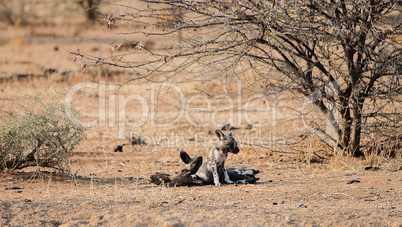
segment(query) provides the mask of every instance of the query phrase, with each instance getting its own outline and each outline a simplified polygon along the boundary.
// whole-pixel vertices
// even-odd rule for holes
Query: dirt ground
[[[104,120],[108,125],[87,130],[87,139],[71,154],[71,167],[72,177],[52,172],[47,169],[30,168],[14,173],[0,173],[0,226],[289,226],[402,226],[402,173],[400,166],[394,163],[376,168],[369,168],[374,162],[347,158],[338,160],[328,156],[316,163],[311,151],[307,155],[291,149],[281,153],[274,150],[242,146],[239,155],[229,155],[227,166],[248,167],[260,170],[258,183],[251,185],[235,185],[169,188],[150,184],[148,180],[150,175],[158,171],[171,174],[178,172],[183,164],[179,157],[179,151],[184,148],[191,155],[206,155],[210,147],[202,143],[212,137],[205,129],[195,129],[181,122],[171,127],[152,129],[148,123],[138,127],[126,128],[122,133],[137,132],[147,136],[168,136],[173,133],[184,137],[184,141],[164,146],[125,146],[123,152],[114,152],[113,148],[119,144],[128,143],[127,136],[123,139],[117,137],[120,129],[112,125],[119,113],[115,110],[109,111]],[[95,55],[108,55],[111,46],[92,37],[105,38],[113,35],[106,32],[104,26],[86,30],[84,25],[79,27],[56,28],[4,27],[0,41],[0,80],[0,109],[11,110],[28,95],[38,95],[50,97],[83,82],[102,80],[120,83],[132,76],[126,71],[109,71],[103,68],[89,68],[85,73],[80,62],[75,62],[70,50]],[[293,114],[283,108],[276,118],[276,126],[248,131],[240,131],[236,136],[269,134],[271,142],[285,133],[298,131],[297,123],[288,120]],[[80,93],[74,105],[87,121],[99,119],[100,97],[107,101],[108,96]],[[138,83],[123,87],[122,94],[129,95],[131,90],[148,93],[149,83]],[[155,119],[163,123],[176,116],[167,103],[162,112]],[[125,108],[127,119],[138,120],[138,105],[132,103]],[[263,116],[250,116],[263,122],[273,120],[265,112]],[[192,118],[203,122],[209,117],[201,113]],[[182,88],[184,92],[195,90],[196,84]],[[222,124],[227,114],[216,114]],[[203,136],[203,140],[193,139],[196,132]],[[321,147],[317,147],[311,142],[313,151],[322,151]],[[167,102],[175,100],[166,95]],[[48,76],[49,69],[57,70]]]
[[[402,176],[401,171],[393,172],[380,170],[374,171],[365,170],[351,171],[343,171],[326,168],[325,164],[314,165],[279,163],[269,160],[250,161],[246,163],[239,161],[229,161],[229,166],[241,166],[245,165],[261,170],[260,181],[253,185],[225,185],[221,187],[210,186],[170,188],[148,184],[148,176],[156,171],[161,171],[173,174],[181,167],[177,149],[163,150],[144,147],[139,150],[137,146],[137,150],[128,147],[124,152],[115,153],[111,150],[105,151],[76,151],[72,158],[72,162],[85,166],[76,178],[37,172],[28,172],[0,175],[1,221],[2,226],[156,226],[282,226],[286,225],[305,226],[400,226],[402,218],[402,205],[401,194]],[[163,161],[162,157],[170,159]]]

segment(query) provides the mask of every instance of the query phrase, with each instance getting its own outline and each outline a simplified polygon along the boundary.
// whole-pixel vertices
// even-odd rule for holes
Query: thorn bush
[[[64,112],[63,106],[54,101],[48,103],[39,98],[31,98],[31,104],[27,106],[19,106],[18,111],[12,113],[0,110],[0,170],[12,172],[16,170],[34,166],[39,167],[47,167],[70,173],[69,166],[69,156],[74,149],[85,137],[85,128],[70,121]]]

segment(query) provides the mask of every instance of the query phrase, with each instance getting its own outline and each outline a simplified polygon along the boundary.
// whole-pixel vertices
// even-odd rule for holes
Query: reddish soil
[[[72,165],[81,168],[75,178],[48,173],[28,172],[0,175],[1,205],[1,226],[40,226],[79,226],[83,225],[96,226],[102,225],[109,226],[159,225],[166,226],[274,226],[280,225],[369,226],[400,226],[402,218],[402,205],[401,194],[402,176],[401,171],[394,172],[384,171],[342,171],[326,168],[325,164],[308,165],[301,163],[297,164],[279,163],[272,160],[240,161],[230,161],[233,156],[229,157],[229,166],[241,166],[245,165],[261,170],[259,182],[253,185],[225,185],[221,187],[210,186],[170,188],[148,184],[148,176],[157,171],[173,174],[179,170],[181,165],[177,149],[163,150],[143,147],[139,149],[126,148],[124,152],[115,153],[108,147],[101,146],[98,151],[78,151],[73,154]]]
[[[124,147],[124,152],[112,152],[115,146],[129,141],[117,139],[117,128],[109,126],[90,128],[87,133],[88,140],[81,144],[71,155],[71,171],[74,177],[53,173],[46,169],[29,168],[15,173],[0,173],[0,226],[206,226],[402,226],[402,173],[399,169],[401,161],[391,161],[378,169],[365,170],[365,167],[378,163],[371,160],[358,160],[349,158],[325,156],[319,163],[312,163],[318,159],[312,154],[324,149],[310,141],[311,150],[301,152],[291,148],[285,153],[279,153],[275,150],[255,147],[242,146],[239,155],[229,155],[227,166],[245,166],[261,170],[260,179],[255,185],[236,185],[166,188],[148,183],[149,176],[157,171],[174,175],[182,166],[178,152],[184,148],[191,155],[205,155],[210,147],[201,141],[197,144],[193,141],[187,146],[179,145],[160,147]],[[47,78],[25,77],[0,80],[0,109],[12,110],[18,102],[25,103],[25,95],[42,95],[46,98],[66,90],[81,82],[100,80],[122,83],[132,76],[125,71],[110,71],[100,68],[88,68],[84,74],[79,61],[75,62],[70,50],[93,54],[110,54],[110,46],[90,38],[108,37],[103,28],[96,27],[85,32],[85,26],[60,29],[56,26],[51,28],[23,28],[7,27],[3,29],[5,35],[0,41],[0,78],[8,78],[13,75],[26,74],[43,75],[47,68],[58,70]],[[151,128],[148,123],[138,128],[127,128],[123,133],[134,131],[149,136],[169,136],[171,132],[182,137],[187,141],[198,133],[208,136],[208,129],[195,129],[181,123],[168,128]],[[299,124],[288,119],[292,116],[288,109],[280,109],[276,128],[252,129],[252,135],[268,134],[279,139],[289,132],[297,132]],[[73,106],[81,112],[86,120],[97,120],[100,94],[88,94],[81,92]],[[150,84],[134,84],[121,89],[122,94],[130,95],[132,91],[147,93]],[[127,119],[138,120],[138,107],[132,104],[127,106]],[[158,119],[165,122],[177,115],[165,106]],[[118,111],[106,111],[108,119],[115,119]],[[264,113],[253,118],[264,121],[272,115]],[[192,118],[202,121],[210,117],[200,114]],[[183,89],[192,92],[198,85],[191,84]],[[165,96],[167,101],[175,101],[169,96]],[[222,120],[226,115],[222,114],[217,117]],[[111,72],[112,77],[106,77]]]

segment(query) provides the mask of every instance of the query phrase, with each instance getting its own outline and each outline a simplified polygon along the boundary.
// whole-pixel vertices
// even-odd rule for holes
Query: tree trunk
[[[362,127],[362,117],[363,105],[364,99],[356,97],[349,98],[343,97],[341,100],[341,106],[340,110],[342,121],[339,125],[338,140],[340,147],[350,154],[355,157],[360,157],[365,155],[360,148],[361,137]],[[352,103],[350,108],[349,99]]]
[[[339,126],[338,137],[338,143],[342,146],[339,146],[343,149],[346,149],[349,145],[350,138],[351,132],[351,127],[352,119],[350,114],[349,99],[344,97],[341,97],[341,106],[340,110],[341,116],[341,122]]]
[[[351,136],[351,140],[348,148],[352,156],[357,157],[361,157],[365,154],[361,151],[360,146],[361,139],[362,123],[362,122],[363,100],[357,97],[355,97],[353,103],[353,110],[352,108],[353,114],[352,131]]]
[[[97,18],[97,12],[95,8],[92,8],[97,4],[98,4],[98,1],[95,0],[95,5],[94,4],[94,0],[85,0],[84,3],[84,7],[86,11],[86,16],[89,21],[95,21]]]

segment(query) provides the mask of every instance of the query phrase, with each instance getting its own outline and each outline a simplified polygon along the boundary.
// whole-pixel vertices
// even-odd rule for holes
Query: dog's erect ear
[[[181,151],[180,152],[180,158],[181,158],[183,162],[187,164],[191,162],[191,159],[189,155],[183,150]]]
[[[219,140],[223,140],[222,139],[225,135],[224,134],[221,130],[216,130],[215,133],[219,139]]]
[[[199,156],[197,157],[192,161],[191,166],[191,170],[192,174],[195,174],[201,166],[203,162],[203,160],[202,156]]]

